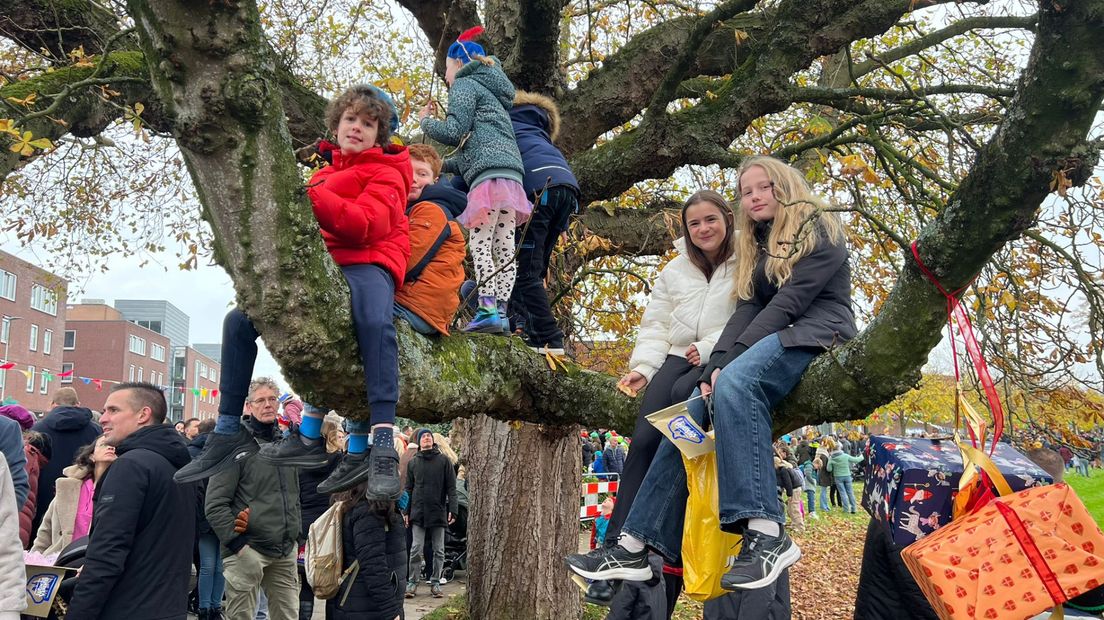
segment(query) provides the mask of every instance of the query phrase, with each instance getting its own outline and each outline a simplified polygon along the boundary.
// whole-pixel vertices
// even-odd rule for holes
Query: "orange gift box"
[[[1063,483],[1032,488],[995,499],[973,513],[958,519],[904,549],[901,557],[939,617],[944,620],[979,619],[1026,619],[1104,584],[1104,535],[1073,490]]]

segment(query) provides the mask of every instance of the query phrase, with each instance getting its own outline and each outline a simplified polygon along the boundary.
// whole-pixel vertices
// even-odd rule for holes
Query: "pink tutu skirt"
[[[520,226],[529,219],[533,208],[521,184],[513,180],[504,178],[494,178],[480,183],[468,193],[466,208],[457,219],[465,228],[472,229],[486,225],[491,218],[490,216],[498,210],[513,210],[516,214],[516,225]]]

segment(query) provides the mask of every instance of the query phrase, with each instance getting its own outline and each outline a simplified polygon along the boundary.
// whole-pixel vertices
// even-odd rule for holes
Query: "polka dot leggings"
[[[485,224],[471,229],[469,237],[469,248],[473,261],[481,296],[493,296],[498,300],[504,302],[510,298],[516,277],[515,242],[516,213],[513,209],[497,209],[488,214],[489,218]]]

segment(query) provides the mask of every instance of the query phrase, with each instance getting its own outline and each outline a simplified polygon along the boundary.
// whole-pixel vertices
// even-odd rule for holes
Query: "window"
[[[53,331],[48,329],[44,331],[43,338],[43,353],[50,356],[52,349],[52,339]]]
[[[132,382],[135,380],[135,366],[130,364],[129,369],[129,381]]]
[[[53,316],[57,315],[57,295],[53,290],[36,283],[32,286],[31,293],[31,306],[32,308]]]
[[[207,378],[207,375],[208,369],[207,365],[201,362],[200,365],[199,376],[203,378]]]
[[[34,379],[36,370],[35,366],[28,366],[28,373],[26,385],[26,392],[33,392],[34,388]]]
[[[137,381],[142,383],[143,379],[144,369],[140,367],[137,370]]]
[[[6,379],[7,371],[0,370],[0,392],[6,393],[7,386],[6,385]]]
[[[160,361],[165,361],[165,355],[166,351],[164,346],[155,343],[151,343],[150,348],[150,356],[153,360]]]
[[[5,316],[0,323],[0,343],[8,343],[10,334],[11,320],[9,317]]]
[[[157,333],[162,333],[162,322],[158,321],[136,320],[134,323],[140,326],[148,329]]]
[[[72,371],[74,367],[74,363],[62,363],[62,374]],[[60,383],[65,384],[69,384],[73,383],[73,379],[72,375],[68,375],[60,378]]]
[[[0,297],[15,301],[16,285],[17,280],[15,275],[9,272],[0,269]]]
[[[140,355],[145,355],[146,349],[146,343],[145,339],[133,335],[129,335],[129,348],[130,352]]]
[[[217,382],[217,374],[215,368],[211,367],[209,370],[209,379],[213,382]]]
[[[64,335],[63,350],[74,350],[75,348],[76,334],[75,330],[65,330]]]
[[[38,349],[39,325],[32,324],[30,328],[29,349],[31,351],[37,351]]]
[[[46,371],[41,372],[40,385],[40,393],[45,395],[48,391],[48,382],[49,384],[48,377]]]

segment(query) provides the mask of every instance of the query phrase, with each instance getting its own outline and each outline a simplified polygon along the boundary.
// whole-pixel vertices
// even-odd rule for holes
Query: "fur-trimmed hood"
[[[514,106],[532,105],[544,111],[548,126],[547,129],[552,142],[556,142],[558,138],[560,126],[560,115],[557,104],[549,97],[535,93],[519,90],[515,92],[514,102]]]

